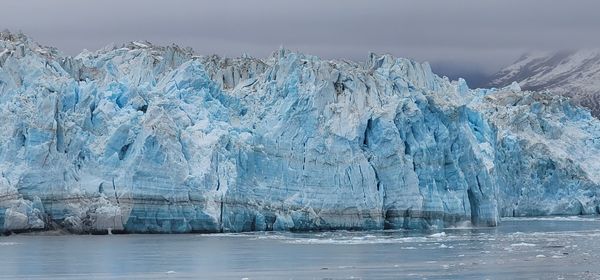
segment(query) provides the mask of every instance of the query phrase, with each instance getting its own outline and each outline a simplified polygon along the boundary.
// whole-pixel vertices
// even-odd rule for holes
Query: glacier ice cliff
[[[382,229],[442,227],[465,221],[484,226],[495,226],[502,216],[600,213],[600,122],[566,98],[521,90],[516,84],[502,89],[470,89],[464,80],[452,81],[433,74],[429,65],[391,56],[371,54],[365,63],[330,61],[282,49],[266,59],[196,56],[193,51],[175,46],[159,47],[143,41],[67,57],[53,48],[40,46],[23,35],[0,32],[0,233],[61,228],[74,232],[102,232],[111,231],[164,233],[274,230]]]

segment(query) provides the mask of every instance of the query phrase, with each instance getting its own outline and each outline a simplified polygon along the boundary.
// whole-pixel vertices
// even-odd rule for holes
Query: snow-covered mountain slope
[[[548,90],[554,93],[571,97],[575,100],[591,110],[594,116],[600,117],[600,50],[583,50],[574,52],[542,53],[527,54],[523,56],[513,64],[500,71],[491,78],[490,87],[502,87],[510,84],[514,81],[518,82],[523,89],[537,91]]]
[[[128,232],[218,232],[225,231],[415,228],[442,227],[465,221],[494,227],[502,216],[598,213],[600,202],[600,122],[583,109],[558,96],[520,91],[517,85],[499,90],[470,90],[464,80],[452,81],[432,74],[429,65],[390,56],[371,55],[365,64],[343,61],[330,61],[281,49],[265,60],[244,57],[232,59],[209,56],[196,56],[189,50],[138,42],[66,58],[54,49],[39,46],[22,35],[0,34],[0,152],[0,232],[62,228],[76,232],[104,232],[110,229]]]

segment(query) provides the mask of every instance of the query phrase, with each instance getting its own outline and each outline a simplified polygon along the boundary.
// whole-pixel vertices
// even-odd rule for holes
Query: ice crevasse
[[[600,122],[567,99],[542,92],[522,92],[517,84],[501,89],[470,89],[464,80],[453,81],[433,74],[429,65],[387,55],[371,54],[364,63],[323,59],[280,48],[268,59],[196,56],[193,51],[175,46],[160,47],[144,42],[135,42],[94,52],[85,51],[74,57],[65,56],[55,49],[39,45],[23,35],[2,32],[0,40],[0,232],[63,229],[73,232],[105,232],[109,230],[136,233],[230,232],[276,230],[391,229],[422,229],[447,226],[466,221],[482,226],[495,226],[505,216],[596,214],[600,212]]]

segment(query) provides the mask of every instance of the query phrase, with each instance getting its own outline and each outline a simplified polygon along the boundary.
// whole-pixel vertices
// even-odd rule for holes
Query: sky
[[[144,40],[163,45],[176,44],[192,48],[199,54],[215,54],[238,57],[244,53],[257,57],[266,57],[281,46],[327,59],[340,58],[364,61],[370,52],[385,53],[431,63],[434,72],[454,78],[464,77],[473,84],[479,83],[486,76],[509,64],[526,52],[590,48],[600,47],[600,1],[590,0],[557,1],[539,0],[454,0],[450,1],[416,0],[294,0],[221,0],[217,1],[185,0],[152,1],[148,0],[17,0],[3,2],[0,6],[0,28],[16,32],[21,31],[43,45],[54,46],[69,55],[75,55],[84,49],[95,50],[112,43],[119,44],[137,40]]]

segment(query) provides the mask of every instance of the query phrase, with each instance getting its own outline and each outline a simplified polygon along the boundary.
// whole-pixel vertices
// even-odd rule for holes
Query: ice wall
[[[329,61],[283,49],[263,60],[246,57],[229,59],[212,56],[195,56],[192,51],[175,46],[159,47],[141,41],[66,58],[54,49],[40,46],[20,34],[0,33],[0,197],[0,232],[62,228],[75,232],[217,232],[269,230],[381,229],[442,227],[465,221],[484,226],[496,226],[501,216],[597,213],[599,203],[597,196],[600,179],[600,123],[568,100],[537,93],[523,92],[516,86],[498,90],[470,90],[464,80],[452,81],[434,75],[428,65],[386,55],[370,55],[366,62]]]

